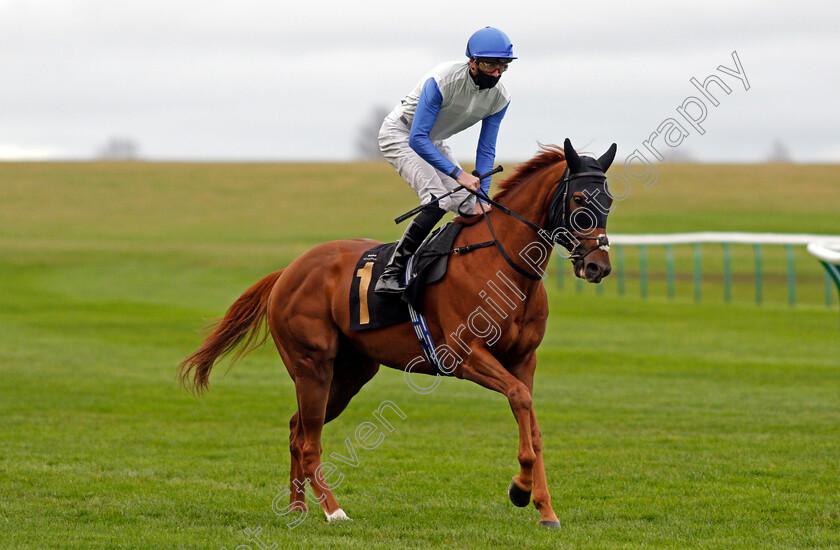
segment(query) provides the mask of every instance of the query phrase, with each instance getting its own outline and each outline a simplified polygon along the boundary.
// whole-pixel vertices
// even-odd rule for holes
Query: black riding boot
[[[410,223],[396,246],[387,266],[378,280],[374,290],[378,293],[401,293],[405,287],[404,280],[404,273],[408,259],[411,255],[415,253],[422,242],[446,212],[437,206],[430,206],[421,211]]]

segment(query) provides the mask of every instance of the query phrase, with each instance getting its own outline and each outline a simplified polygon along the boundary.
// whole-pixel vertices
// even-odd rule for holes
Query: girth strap
[[[424,315],[415,310],[410,303],[406,303],[408,308],[411,321],[422,350],[428,363],[433,367],[437,374],[444,376],[451,376],[452,372],[447,372],[440,363],[439,359],[436,352],[436,348],[432,338]],[[407,285],[412,270],[415,257],[413,256],[409,258],[405,276],[405,282]]]

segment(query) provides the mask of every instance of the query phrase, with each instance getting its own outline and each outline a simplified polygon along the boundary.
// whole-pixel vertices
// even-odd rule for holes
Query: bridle
[[[583,259],[596,250],[609,251],[610,245],[608,237],[604,234],[593,237],[575,234],[571,231],[572,225],[572,211],[568,208],[569,192],[572,180],[584,177],[603,178],[604,188],[606,193],[606,174],[602,171],[588,171],[571,174],[570,170],[566,168],[549,205],[548,218],[548,224],[557,224],[552,230],[552,235],[558,227],[564,230],[553,236],[552,241],[565,247],[570,253],[562,258],[571,260],[573,264]],[[596,209],[593,215],[590,209],[590,214],[596,218],[596,227],[605,227],[607,215]],[[596,241],[595,245],[583,254],[583,241]]]
[[[554,192],[549,206],[548,219],[549,228],[543,228],[490,198],[481,191],[466,190],[480,199],[489,203],[499,210],[526,225],[544,239],[562,246],[571,252],[561,258],[570,260],[573,264],[584,259],[595,250],[609,251],[609,241],[607,236],[603,234],[593,237],[575,235],[570,231],[572,211],[567,206],[571,181],[581,177],[596,177],[603,178],[606,190],[606,174],[602,171],[590,171],[573,174],[566,168]],[[498,240],[483,204],[479,203],[482,209],[482,214],[489,228],[493,241],[454,249],[456,253],[464,253],[480,247],[495,245],[505,260],[515,271],[532,280],[542,280],[541,276],[528,272],[512,260]],[[583,241],[595,241],[596,245],[584,252]],[[606,215],[598,211],[594,215],[596,219],[603,218],[604,223],[596,226],[605,227]]]

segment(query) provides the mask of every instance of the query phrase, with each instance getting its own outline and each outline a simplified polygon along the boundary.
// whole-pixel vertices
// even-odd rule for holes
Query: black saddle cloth
[[[349,298],[351,331],[378,329],[410,321],[407,304],[411,304],[418,312],[422,312],[422,303],[425,290],[429,285],[439,282],[445,275],[452,246],[463,225],[458,223],[448,223],[432,232],[415,254],[413,263],[412,276],[403,294],[379,294],[374,291],[375,284],[393,253],[396,243],[389,243],[378,245],[364,252],[358,260],[354,271]]]

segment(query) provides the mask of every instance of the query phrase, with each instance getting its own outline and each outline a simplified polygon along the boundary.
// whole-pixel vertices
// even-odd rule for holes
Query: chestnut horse
[[[541,279],[555,241],[570,249],[575,275],[596,284],[611,271],[605,225],[611,203],[604,176],[615,155],[615,144],[599,159],[577,155],[567,138],[563,147],[543,147],[537,156],[521,166],[494,197],[496,205],[482,221],[465,226],[454,243],[459,246],[496,239],[498,245],[451,257],[445,279],[427,289],[422,306],[434,342],[447,351],[449,373],[506,395],[519,427],[518,460],[521,468],[508,489],[509,498],[518,506],[527,506],[532,495],[543,526],[559,528],[558,518],[552,509],[543,460],[541,435],[531,401],[537,349],[544,336],[548,313],[546,292]],[[364,252],[380,243],[363,238],[323,243],[252,286],[235,302],[200,348],[180,364],[180,380],[200,391],[208,388],[210,371],[217,359],[231,351],[247,352],[266,341],[265,322],[296,389],[298,408],[290,420],[291,504],[305,511],[305,485],[308,480],[329,520],[346,519],[320,469],[322,426],[337,417],[363,385],[376,374],[381,364],[412,373],[437,374],[434,366],[416,360],[421,349],[410,322],[368,331],[350,331],[349,293],[357,262]],[[492,282],[508,289],[493,302],[481,288]],[[499,327],[492,335],[477,327],[476,319],[482,316],[484,324]]]

